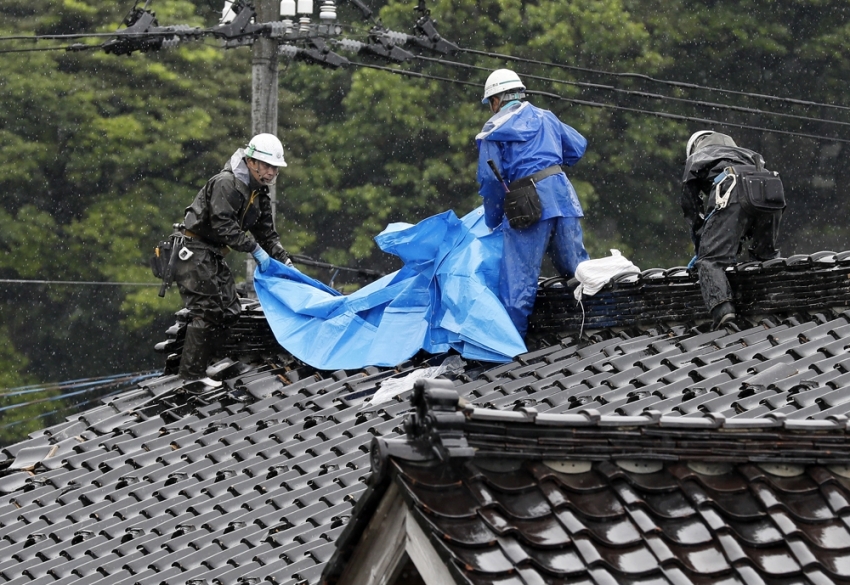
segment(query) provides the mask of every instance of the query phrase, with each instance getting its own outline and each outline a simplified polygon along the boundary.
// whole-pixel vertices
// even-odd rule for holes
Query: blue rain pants
[[[583,235],[579,217],[553,217],[548,219],[543,219],[525,229],[519,230],[510,228],[506,218],[502,224],[503,238],[503,251],[500,274],[499,295],[511,319],[520,335],[525,338],[529,318],[535,302],[542,262],[544,254],[548,254],[560,275],[569,278],[574,276],[577,264],[590,258],[583,244]]]

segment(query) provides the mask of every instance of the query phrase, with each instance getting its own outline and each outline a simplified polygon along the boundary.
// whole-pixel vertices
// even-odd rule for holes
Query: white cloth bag
[[[609,282],[612,277],[622,273],[639,273],[640,269],[615,249],[611,249],[611,256],[593,259],[581,262],[577,267],[575,277],[580,283],[574,292],[575,299],[580,302],[583,295],[593,296]]]

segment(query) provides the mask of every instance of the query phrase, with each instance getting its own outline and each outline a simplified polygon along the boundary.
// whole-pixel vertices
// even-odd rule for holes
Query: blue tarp
[[[374,239],[383,251],[396,255],[405,263],[403,268],[376,281],[348,296],[274,260],[265,272],[254,271],[255,287],[266,317],[279,344],[300,360],[319,369],[329,370],[361,368],[368,365],[391,367],[403,362],[421,350],[436,354],[454,349],[465,358],[504,363],[527,349],[497,296],[502,239],[501,231],[490,232],[483,221],[483,208],[478,208],[460,220],[451,210],[414,224],[392,223]]]

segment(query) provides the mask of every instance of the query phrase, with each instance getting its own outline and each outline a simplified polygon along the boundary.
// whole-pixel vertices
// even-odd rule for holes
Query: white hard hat
[[[282,145],[279,139],[274,135],[267,133],[262,133],[253,137],[244,151],[245,156],[258,160],[277,167],[286,167],[287,165],[284,159],[284,153]]]
[[[715,133],[712,131],[704,130],[702,131],[698,131],[692,134],[687,143],[686,148],[686,156],[689,157],[693,152],[694,146],[698,139],[704,136]]]
[[[482,100],[482,104],[487,104],[490,97],[512,90],[524,91],[526,89],[519,77],[514,71],[507,69],[499,69],[492,72],[488,77],[485,83],[484,95]]]

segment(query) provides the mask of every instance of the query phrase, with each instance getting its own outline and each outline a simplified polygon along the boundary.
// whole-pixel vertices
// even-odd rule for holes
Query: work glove
[[[695,255],[690,261],[687,266],[687,269],[690,270],[694,268],[698,259],[698,255]]]
[[[251,253],[258,265],[260,272],[264,272],[269,266],[271,258],[258,244]]]

